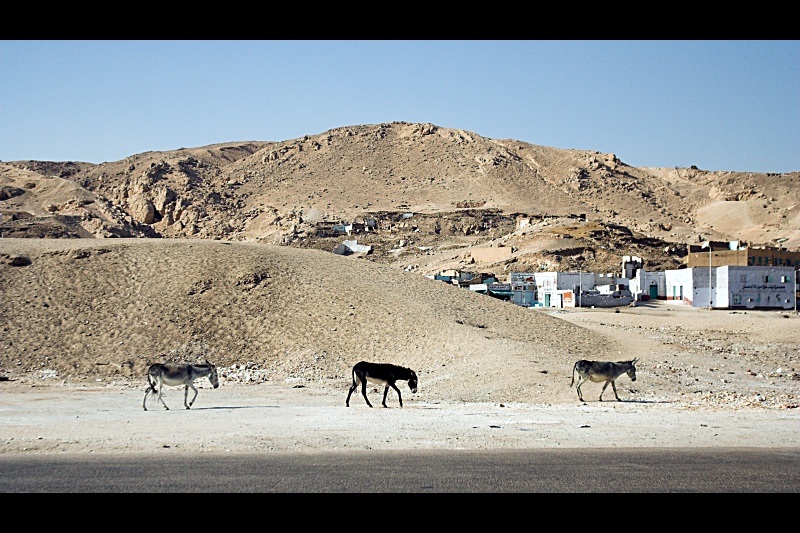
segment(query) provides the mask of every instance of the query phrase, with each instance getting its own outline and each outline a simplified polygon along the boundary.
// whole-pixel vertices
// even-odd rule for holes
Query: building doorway
[[[653,284],[652,283],[649,287],[649,296],[650,300],[657,299],[658,295],[658,289],[657,285]]]

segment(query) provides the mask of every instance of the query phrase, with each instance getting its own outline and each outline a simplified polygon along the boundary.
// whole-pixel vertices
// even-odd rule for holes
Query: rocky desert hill
[[[428,124],[397,122],[385,124],[350,126],[280,142],[238,142],[133,155],[121,161],[101,163],[16,161],[0,163],[0,237],[132,237],[208,239],[266,243],[331,251],[346,238],[372,248],[367,260],[428,274],[451,268],[494,273],[499,279],[511,271],[572,270],[619,272],[623,254],[643,257],[646,270],[681,267],[687,246],[707,239],[745,241],[753,245],[778,245],[794,250],[800,247],[799,173],[770,174],[689,168],[636,168],[625,164],[615,154],[539,146],[519,141],[490,139],[471,132]],[[373,231],[346,236],[334,231],[335,226],[371,220],[377,224]],[[483,248],[505,248],[481,254]]]
[[[800,243],[799,173],[764,174],[684,168],[652,169],[630,167],[613,154],[543,147],[427,124],[397,123],[353,126],[281,142],[240,142],[133,155],[122,161],[103,163],[15,161],[0,165],[0,374],[63,380],[131,380],[139,386],[149,362],[211,358],[230,380],[251,383],[282,379],[305,386],[347,387],[351,365],[362,359],[394,362],[417,368],[429,399],[447,401],[575,402],[575,390],[568,387],[571,364],[578,358],[615,359],[644,355],[645,389],[655,398],[677,388],[690,395],[708,392],[693,379],[675,383],[675,377],[717,371],[736,360],[736,380],[724,378],[734,400],[749,392],[755,376],[773,376],[789,390],[777,403],[796,405],[796,337],[748,339],[749,317],[731,315],[742,333],[687,330],[693,326],[672,322],[623,331],[665,341],[663,347],[642,353],[623,337],[611,337],[540,311],[528,309],[423,277],[451,267],[503,275],[513,271],[556,270],[620,271],[622,255],[642,256],[646,269],[680,268],[687,246],[708,238],[785,246],[795,250]],[[371,246],[371,253],[348,256],[331,253],[346,238]],[[347,235],[336,231],[336,225],[376,221],[373,229]]]

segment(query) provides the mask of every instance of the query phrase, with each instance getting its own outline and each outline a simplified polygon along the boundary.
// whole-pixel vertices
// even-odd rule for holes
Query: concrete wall
[[[709,254],[712,267],[727,265],[733,265],[746,266],[748,263],[748,252],[745,248],[741,250],[712,250],[711,254],[707,251],[703,252],[689,253],[686,258],[686,263],[688,268],[699,268],[704,267],[708,268],[709,264]]]
[[[716,299],[720,307],[730,308],[763,309],[794,309],[795,305],[794,276],[794,269],[790,267],[751,267],[725,266],[718,269],[718,279]]]
[[[684,302],[695,307],[767,309],[794,309],[796,304],[794,290],[795,276],[793,267],[771,267],[724,266],[710,269],[700,267],[665,271],[667,299],[672,300],[679,299],[682,289]]]
[[[698,304],[695,286],[694,271],[698,269],[687,268],[686,269],[665,270],[666,300],[681,301],[689,305],[700,306],[704,304]],[[708,268],[704,269],[706,274],[705,283],[704,305],[708,306]]]
[[[588,294],[584,293],[577,296],[580,307],[599,307],[603,308],[612,307],[616,307],[628,305],[634,301],[634,295],[628,290],[616,291],[610,294],[605,294],[593,293]]]
[[[539,303],[548,308],[561,308],[574,307],[576,306],[575,293],[571,290],[562,290],[550,288],[538,293],[539,299]]]
[[[497,247],[475,248],[471,249],[470,254],[473,259],[478,262],[491,263],[504,261],[510,258],[512,254],[512,248],[507,246]]]

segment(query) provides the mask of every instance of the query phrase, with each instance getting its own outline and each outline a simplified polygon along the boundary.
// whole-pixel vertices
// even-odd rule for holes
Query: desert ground
[[[285,288],[274,292],[277,270],[313,271],[324,252],[260,247],[257,254],[243,245],[207,242],[77,242],[73,240],[0,239],[0,250],[8,260],[0,271],[4,340],[0,342],[0,454],[336,452],[401,449],[517,449],[595,447],[799,447],[800,443],[800,317],[794,312],[707,310],[659,300],[621,308],[527,309],[410,274],[396,274],[410,286],[368,291],[355,281],[349,287],[361,291],[360,300],[347,301],[347,292],[292,307],[285,300],[302,296]],[[198,397],[190,410],[183,408],[183,389],[169,386],[164,393],[167,411],[151,397],[143,410],[146,363],[191,357],[198,329],[180,329],[201,319],[181,297],[193,301],[226,327],[217,332],[208,321],[202,347],[218,364],[220,387],[214,390],[207,379],[198,380]],[[357,390],[345,407],[352,365],[363,358],[415,367],[420,379],[416,395],[400,382],[404,406],[390,389],[385,409],[381,404],[383,390],[369,387],[370,409]],[[582,387],[583,403],[570,383],[575,359],[627,360],[638,357],[636,382],[624,375],[617,380],[618,402],[609,386],[599,402],[602,384],[587,382]],[[273,283],[248,289],[240,299],[220,290],[226,277],[252,281],[248,265],[231,247],[270,262]],[[281,328],[262,331],[250,325],[226,341],[225,335],[256,311],[249,299],[257,292],[266,327],[279,321]],[[114,256],[140,266],[140,276],[157,286],[152,294],[120,272]],[[437,300],[461,309],[455,319],[424,307]],[[191,250],[205,263],[187,270],[174,263]],[[343,267],[375,269],[359,259],[333,257]],[[152,266],[183,274],[162,285]],[[503,325],[518,320],[533,332],[531,338]],[[352,332],[343,320],[331,320],[352,313],[362,316]],[[236,349],[239,335],[246,335],[260,350]],[[226,250],[224,276],[214,262],[218,250]],[[28,266],[8,266],[9,258],[24,256],[32,260]],[[150,320],[150,337],[140,335],[136,327]],[[184,311],[187,322],[181,322],[167,302]],[[372,348],[358,340],[368,326]],[[123,304],[114,294],[140,294]],[[277,318],[280,311],[291,314],[297,323]],[[192,300],[202,284],[206,301]],[[258,361],[256,352],[280,352]],[[321,275],[314,290],[328,286]],[[183,351],[162,349],[183,344]],[[92,282],[74,282],[87,275]]]
[[[631,399],[626,386],[620,387],[623,402],[590,400],[568,404],[443,403],[426,401],[423,388],[414,396],[404,389],[404,408],[398,408],[395,397],[388,400],[389,408],[380,407],[380,393],[369,392],[374,408],[367,407],[360,396],[351,399],[351,407],[345,407],[346,387],[338,391],[296,387],[286,383],[247,385],[225,383],[215,390],[201,385],[197,401],[189,411],[182,407],[183,391],[174,388],[164,396],[170,410],[148,403],[148,411],[142,410],[143,386],[107,384],[77,386],[4,383],[0,412],[4,426],[0,438],[0,454],[120,454],[320,452],[340,452],[372,450],[489,450],[558,448],[798,448],[800,444],[800,414],[797,409],[736,409],[682,405],[678,402]]]

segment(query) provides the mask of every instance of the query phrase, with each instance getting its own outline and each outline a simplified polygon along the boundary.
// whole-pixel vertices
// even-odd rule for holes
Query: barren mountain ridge
[[[489,139],[468,131],[417,123],[396,122],[385,124],[350,126],[280,142],[240,142],[133,155],[121,161],[101,163],[19,161],[0,163],[0,235],[7,237],[155,237],[251,241],[331,251],[346,238],[371,247],[369,260],[429,274],[446,269],[490,271],[500,278],[511,271],[570,270],[619,272],[622,255],[642,256],[646,269],[679,268],[688,245],[708,240],[732,240],[797,249],[800,244],[800,208],[796,202],[800,173],[769,174],[688,168],[636,168],[627,165],[614,154],[539,146],[519,141]],[[335,226],[362,222],[376,220],[374,231],[348,235],[334,231]],[[470,253],[481,248],[507,248],[496,253]]]

